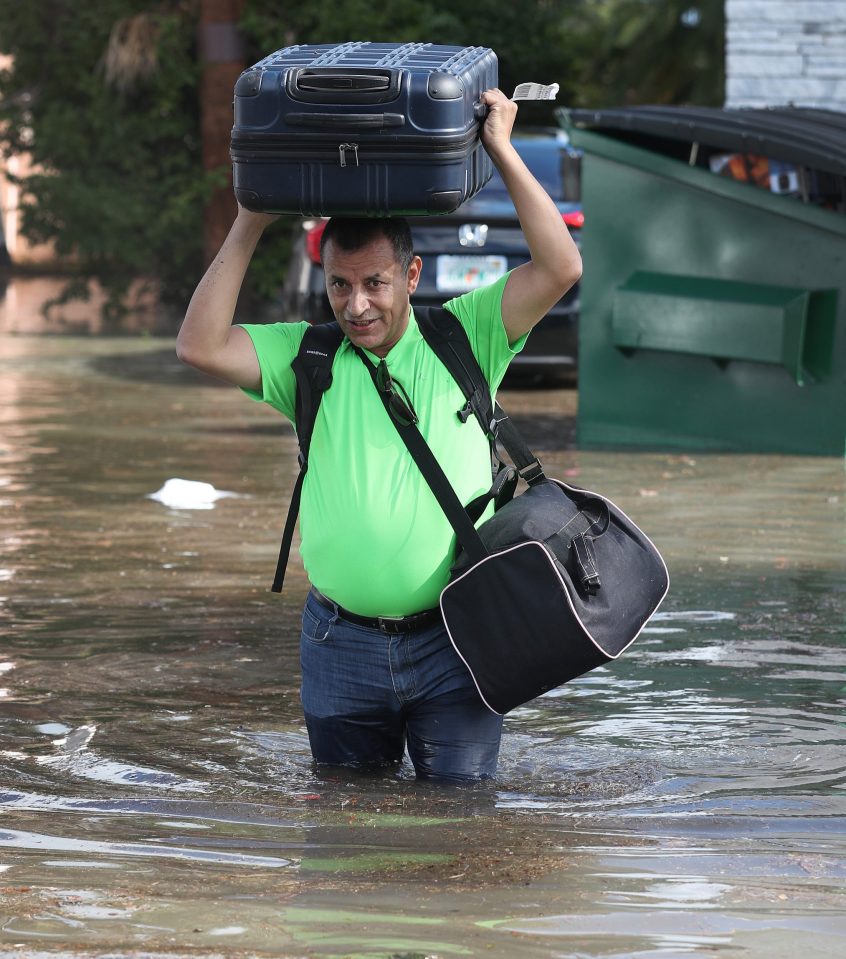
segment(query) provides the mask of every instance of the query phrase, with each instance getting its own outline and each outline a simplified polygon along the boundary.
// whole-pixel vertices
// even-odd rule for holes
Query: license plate
[[[439,255],[437,258],[436,285],[438,291],[446,293],[461,293],[493,283],[507,272],[507,257],[500,255]]]

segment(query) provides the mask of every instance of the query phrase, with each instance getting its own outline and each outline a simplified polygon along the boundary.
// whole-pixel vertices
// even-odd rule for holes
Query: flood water
[[[842,459],[580,452],[572,446],[575,394],[564,390],[507,391],[501,395],[554,475],[598,489],[619,503],[654,539],[668,561],[673,585],[662,609],[625,657],[508,715],[497,782],[469,789],[420,786],[408,768],[376,778],[313,771],[298,699],[298,620],[308,584],[295,560],[282,598],[268,592],[295,466],[294,433],[272,412],[179,366],[166,339],[0,335],[0,956],[220,956],[540,959],[544,957],[832,957],[846,954],[846,483]],[[201,509],[169,506],[149,496],[177,477],[233,493]]]

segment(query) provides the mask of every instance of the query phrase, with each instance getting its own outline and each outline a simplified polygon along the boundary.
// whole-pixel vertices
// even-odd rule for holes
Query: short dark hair
[[[394,218],[361,218],[336,216],[329,219],[321,237],[320,252],[322,260],[326,244],[331,241],[346,252],[353,252],[362,248],[380,237],[385,237],[390,243],[394,251],[395,257],[404,274],[408,269],[414,256],[410,227],[406,219],[400,217]]]

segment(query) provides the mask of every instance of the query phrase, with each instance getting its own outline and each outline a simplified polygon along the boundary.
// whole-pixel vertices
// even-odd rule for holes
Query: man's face
[[[365,348],[383,358],[398,341],[407,327],[409,312],[409,298],[418,285],[422,263],[419,257],[414,257],[407,272],[402,271],[390,242],[386,237],[379,237],[360,249],[350,252],[340,249],[330,239],[324,248],[323,261],[327,290],[331,308],[342,330],[354,345]]]

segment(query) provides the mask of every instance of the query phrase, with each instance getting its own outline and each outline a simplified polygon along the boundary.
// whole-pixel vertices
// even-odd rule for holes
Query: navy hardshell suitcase
[[[419,215],[450,212],[478,191],[491,178],[492,164],[478,137],[485,110],[480,94],[498,84],[497,57],[489,48],[410,43],[351,42],[342,44],[296,45],[277,51],[245,71],[236,82],[231,147],[235,193],[240,204],[254,211],[296,213],[307,216],[342,214],[364,216]]]

